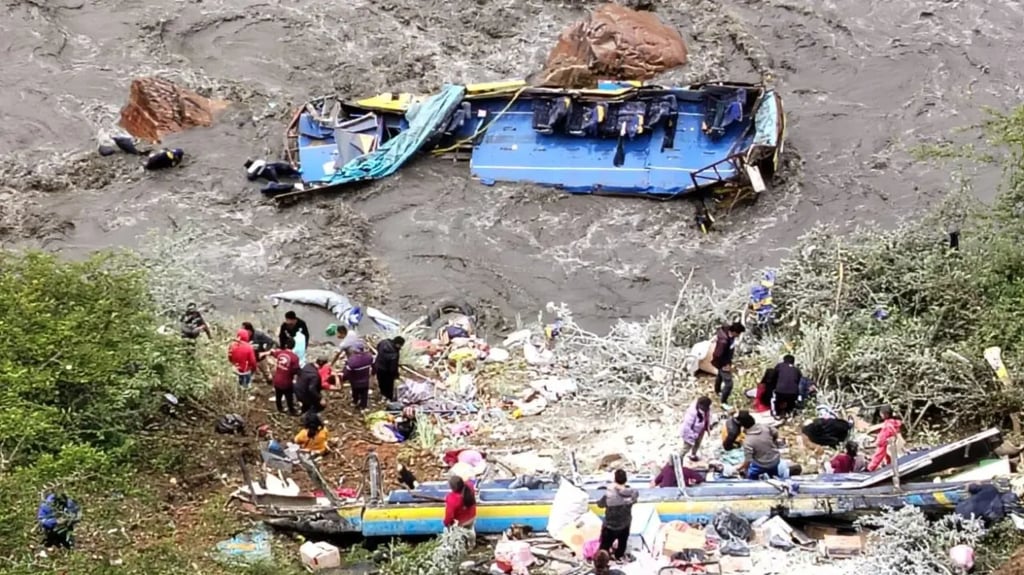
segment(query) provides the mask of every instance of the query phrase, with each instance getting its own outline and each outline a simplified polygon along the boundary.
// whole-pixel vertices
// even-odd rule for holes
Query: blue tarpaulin
[[[217,543],[214,555],[215,559],[223,563],[249,565],[266,562],[272,559],[272,553],[270,536],[262,523],[251,530],[237,535],[229,539]]]
[[[391,175],[412,157],[438,129],[446,125],[449,117],[462,100],[465,93],[465,86],[445,85],[440,92],[417,105],[413,105],[405,114],[410,127],[386,142],[374,151],[351,160],[327,178],[324,182],[329,185],[335,185],[364,180],[378,179]]]

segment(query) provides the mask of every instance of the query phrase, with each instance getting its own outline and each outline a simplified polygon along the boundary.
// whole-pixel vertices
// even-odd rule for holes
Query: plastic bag
[[[727,509],[718,512],[713,521],[713,526],[723,540],[737,539],[744,542],[749,541],[752,534],[752,529],[748,521]]]
[[[548,533],[555,534],[559,533],[567,526],[572,524],[589,510],[589,497],[587,492],[562,478],[557,491],[553,499],[546,529]]]

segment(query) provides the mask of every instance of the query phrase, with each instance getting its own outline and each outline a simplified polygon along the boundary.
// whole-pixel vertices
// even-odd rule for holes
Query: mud
[[[553,299],[569,302],[580,319],[596,328],[614,318],[648,314],[673,299],[678,283],[671,270],[696,266],[699,281],[726,280],[735,273],[774,262],[801,232],[818,221],[888,224],[933,202],[951,184],[948,172],[912,161],[909,149],[978,122],[984,106],[1005,107],[1021,99],[1021,7],[1011,0],[938,1],[692,0],[654,3],[661,17],[680,28],[690,50],[690,63],[665,81],[754,80],[770,75],[784,97],[790,122],[785,181],[755,203],[722,221],[716,234],[704,239],[693,229],[691,204],[571,196],[527,186],[482,186],[468,178],[468,166],[424,159],[392,179],[355,192],[307,201],[283,210],[266,204],[241,172],[244,158],[277,155],[289,108],[309,97],[334,91],[360,96],[382,89],[431,91],[442,83],[521,77],[540,68],[560,29],[594,4],[582,1],[387,0],[382,2],[191,0],[158,3],[123,0],[5,0],[0,8],[0,45],[5,55],[0,93],[0,234],[5,244],[40,245],[75,255],[103,246],[136,246],[149,230],[167,234],[184,221],[204,230],[186,249],[198,250],[207,273],[231,277],[236,308],[247,308],[268,292],[301,287],[329,287],[405,315],[457,291],[504,319]],[[190,156],[180,169],[146,175],[135,157],[69,159],[69,154],[91,150],[113,130],[132,77],[156,74],[234,104],[213,127],[170,136],[164,144],[184,148]]]

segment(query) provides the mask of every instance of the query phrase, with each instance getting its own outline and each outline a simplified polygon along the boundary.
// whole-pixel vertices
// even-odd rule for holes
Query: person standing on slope
[[[228,352],[228,360],[233,366],[238,379],[239,386],[244,389],[249,389],[252,383],[253,373],[257,366],[257,358],[253,347],[249,342],[249,331],[240,328],[236,334],[236,339],[229,345]]]
[[[735,341],[745,331],[745,327],[739,321],[727,326],[723,325],[717,330],[711,363],[717,370],[714,388],[716,394],[720,394],[720,398],[723,408],[727,408],[729,398],[733,389],[732,365]]]

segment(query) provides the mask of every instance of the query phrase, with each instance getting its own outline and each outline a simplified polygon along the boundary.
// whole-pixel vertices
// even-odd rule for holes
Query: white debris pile
[[[949,551],[959,546],[975,547],[984,532],[981,521],[964,519],[957,514],[946,515],[935,521],[929,521],[918,507],[909,506],[896,510],[890,510],[875,516],[864,518],[859,522],[864,526],[878,529],[870,533],[865,553],[851,562],[849,573],[860,575],[933,575],[937,573],[963,573],[963,566],[955,563],[956,556]]]
[[[692,364],[690,341],[681,347],[674,342],[673,328],[677,311],[666,312],[642,322],[618,321],[606,335],[599,335],[589,331],[577,324],[567,306],[548,304],[548,311],[556,316],[557,334],[553,337],[554,349],[537,350],[534,344],[524,343],[527,362],[536,365],[544,365],[538,359],[547,358],[547,364],[567,370],[579,384],[574,400],[610,407],[626,404],[647,406],[665,403],[671,398],[688,397],[695,391],[696,385],[688,366]]]

